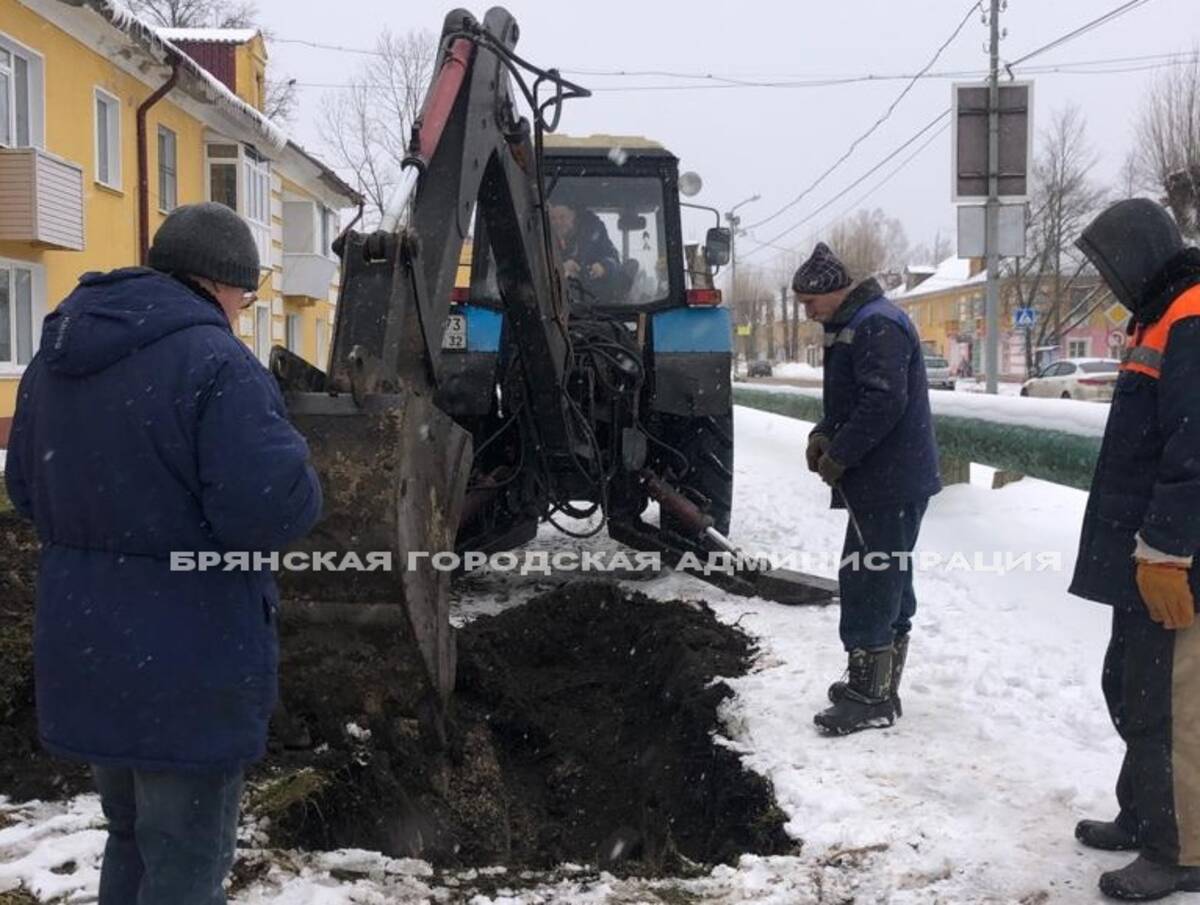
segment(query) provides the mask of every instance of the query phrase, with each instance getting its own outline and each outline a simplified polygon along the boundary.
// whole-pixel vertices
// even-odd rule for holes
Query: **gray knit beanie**
[[[257,246],[249,227],[240,216],[224,204],[207,202],[181,206],[170,213],[157,232],[149,251],[148,263],[151,268],[170,274],[195,275],[250,291],[257,289],[259,278],[259,258]]]

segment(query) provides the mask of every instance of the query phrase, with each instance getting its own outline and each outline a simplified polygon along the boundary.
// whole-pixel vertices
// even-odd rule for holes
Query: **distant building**
[[[888,295],[910,315],[927,349],[946,358],[955,372],[982,375],[986,322],[986,276],[983,259],[961,259],[954,257],[942,261],[936,268],[908,267],[904,287]],[[1028,338],[1035,368],[1064,357],[1121,357],[1127,313],[1112,298],[1095,306],[1089,301],[1086,309],[1073,317],[1069,315],[1091,295],[1100,282],[1095,274],[1082,274],[1073,281],[1063,312],[1064,335],[1061,345],[1036,346],[1037,327]],[[999,322],[1001,332],[999,370],[1002,379],[1020,380],[1026,377],[1027,329],[1014,326],[1014,316],[1020,302],[1013,276],[1001,278]],[[1038,291],[1038,317],[1046,317],[1045,285]]]

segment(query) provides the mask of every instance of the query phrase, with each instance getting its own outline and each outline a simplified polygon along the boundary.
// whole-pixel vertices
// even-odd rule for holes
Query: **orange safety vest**
[[[1190,316],[1200,316],[1200,284],[1186,291],[1175,299],[1161,318],[1149,326],[1139,325],[1134,332],[1132,345],[1124,355],[1120,370],[1137,372],[1158,380],[1160,376],[1170,330],[1179,321]]]

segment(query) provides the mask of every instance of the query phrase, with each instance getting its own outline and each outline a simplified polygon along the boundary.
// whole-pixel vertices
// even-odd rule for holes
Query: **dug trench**
[[[388,632],[345,626],[282,625],[281,631],[281,708],[273,722],[268,757],[249,772],[244,812],[270,847],[314,850],[360,848],[397,856],[418,855],[444,868],[495,865],[543,870],[570,861],[645,876],[677,876],[748,853],[779,854],[797,851],[766,779],[743,769],[736,754],[713,740],[721,730],[718,709],[731,692],[721,679],[744,674],[756,653],[752,641],[736,628],[722,624],[702,602],[660,602],[601,583],[576,583],[466,625],[458,634],[458,674],[447,746],[435,746],[413,715],[402,711],[395,687],[416,680]],[[0,681],[0,794],[11,799],[62,797],[87,788],[86,770],[40,755],[34,735],[31,639],[35,543],[28,529],[10,515],[0,514],[0,605],[3,610],[3,671]]]

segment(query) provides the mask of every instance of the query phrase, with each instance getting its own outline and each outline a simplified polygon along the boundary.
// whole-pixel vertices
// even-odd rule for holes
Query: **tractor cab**
[[[564,283],[573,308],[580,306],[617,315],[681,307],[702,298],[705,305],[718,302],[720,296],[712,290],[710,263],[721,264],[720,251],[709,250],[709,261],[695,245],[686,249],[681,234],[678,159],[659,143],[641,137],[597,135],[581,137],[546,135],[543,148],[544,189],[552,236],[563,271]],[[475,303],[499,305],[494,268],[484,225],[481,219],[475,224],[476,253],[472,268],[470,299]],[[722,243],[720,234],[709,236],[714,248]],[[710,290],[700,295],[688,293],[694,289]]]

